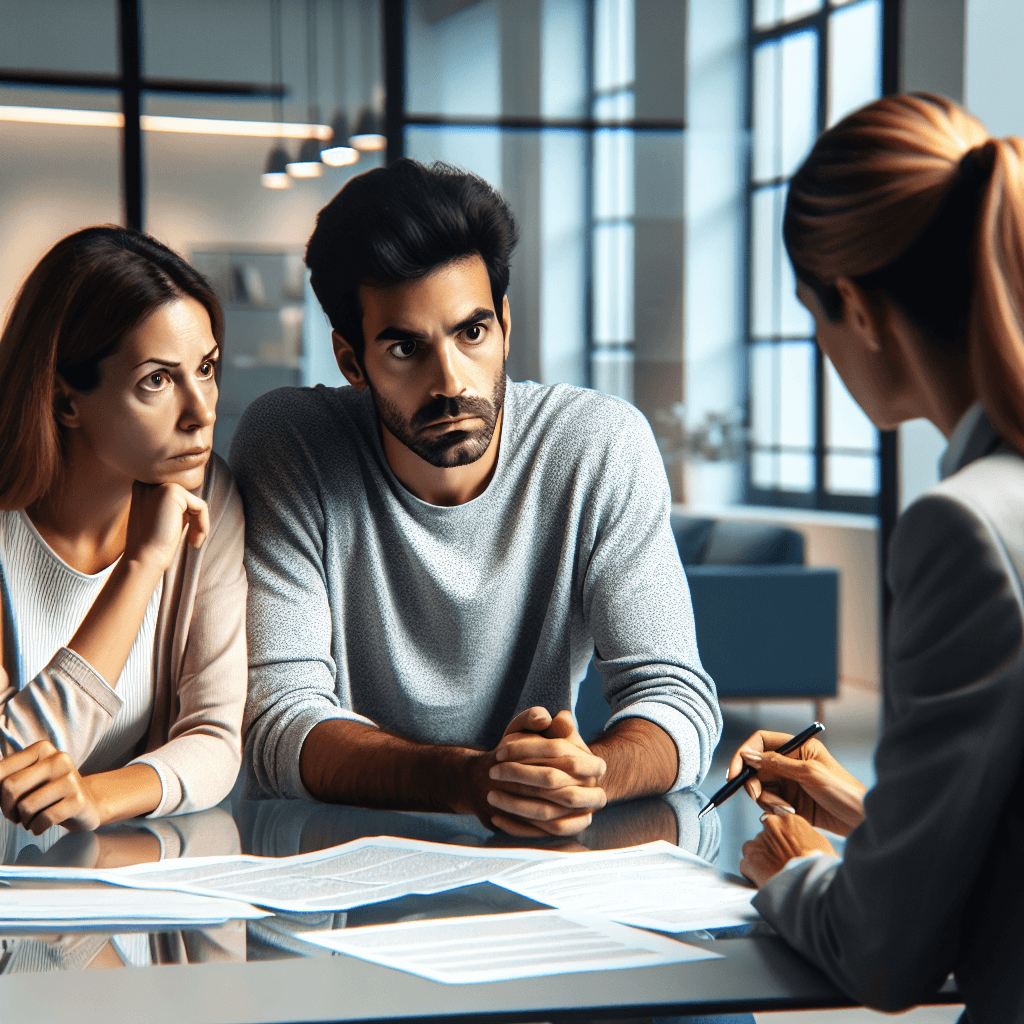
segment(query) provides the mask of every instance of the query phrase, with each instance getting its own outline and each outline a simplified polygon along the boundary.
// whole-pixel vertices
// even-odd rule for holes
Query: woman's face
[[[213,370],[219,355],[207,310],[193,298],[183,298],[159,307],[125,338],[117,350],[99,363],[99,385],[88,393],[67,390],[67,412],[60,418],[69,429],[69,457],[96,460],[98,471],[105,477],[154,484],[172,482],[191,490],[201,486],[211,451],[218,389]]]

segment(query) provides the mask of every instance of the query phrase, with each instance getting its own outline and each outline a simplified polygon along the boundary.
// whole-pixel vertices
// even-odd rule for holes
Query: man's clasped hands
[[[510,722],[497,746],[491,751],[483,753],[474,767],[470,789],[474,803],[473,811],[484,822],[518,837],[565,836],[576,834],[588,825],[593,813],[606,805],[607,797],[602,785],[606,771],[606,762],[591,751],[578,732],[570,712],[564,710],[552,717],[544,707],[531,707],[518,715]]]

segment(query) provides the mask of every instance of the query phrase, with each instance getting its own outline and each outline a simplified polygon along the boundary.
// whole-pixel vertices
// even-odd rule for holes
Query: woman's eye
[[[141,385],[145,390],[156,391],[164,389],[169,379],[167,374],[162,371],[158,371],[149,375],[141,381]]]
[[[404,341],[393,346],[391,351],[397,358],[406,359],[412,356],[415,352],[417,348],[417,343],[413,341]]]
[[[201,377],[209,377],[213,375],[214,369],[214,363],[211,361],[205,361],[199,368],[199,373]]]
[[[468,328],[465,332],[467,340],[474,342],[480,340],[483,334],[483,330],[479,325],[475,325]]]

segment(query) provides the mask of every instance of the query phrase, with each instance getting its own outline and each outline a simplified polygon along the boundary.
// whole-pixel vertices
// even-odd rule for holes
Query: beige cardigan
[[[230,790],[237,776],[241,755],[240,731],[246,693],[247,665],[245,622],[247,587],[243,566],[244,522],[240,498],[225,463],[215,455],[210,460],[200,495],[209,506],[211,531],[198,551],[182,541],[172,566],[166,571],[154,640],[155,693],[151,723],[143,748],[125,752],[124,763],[148,763],[160,776],[164,796],[151,817],[202,810],[219,802]],[[43,671],[19,690],[16,678],[8,679],[0,695],[0,751],[4,756],[44,738],[82,764],[122,704],[116,692],[75,652],[62,647]],[[12,666],[11,647],[17,646],[17,632],[0,566],[0,600],[5,661]]]

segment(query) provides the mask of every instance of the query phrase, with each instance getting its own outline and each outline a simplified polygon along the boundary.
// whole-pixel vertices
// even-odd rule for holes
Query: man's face
[[[440,267],[425,278],[384,288],[361,286],[359,296],[362,307],[365,344],[362,371],[364,382],[356,381],[343,366],[353,384],[369,386],[382,427],[428,464],[443,469],[472,464],[482,457],[490,445],[504,398],[507,339],[495,311],[485,264],[477,255]]]

